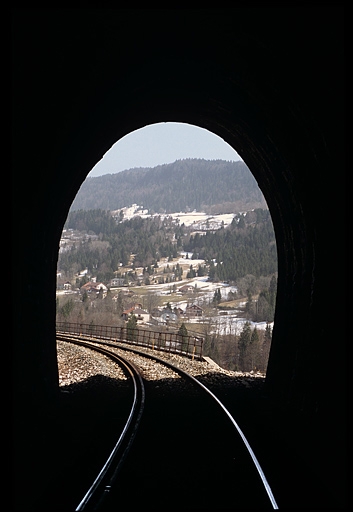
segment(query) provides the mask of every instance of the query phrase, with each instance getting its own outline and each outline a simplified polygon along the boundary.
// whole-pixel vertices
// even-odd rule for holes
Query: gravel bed
[[[108,357],[99,353],[80,346],[57,340],[57,354],[59,377],[59,387],[68,386],[72,384],[82,383],[92,377],[101,376],[116,380],[117,385],[118,384],[128,380],[120,366]]]
[[[126,376],[118,365],[102,354],[94,353],[87,348],[59,341],[57,343],[60,387],[84,381],[94,376],[101,375],[115,379],[119,382],[126,381]],[[193,375],[206,385],[213,389],[228,387],[249,388],[257,387],[263,384],[265,377],[262,373],[229,371],[214,365],[210,362],[194,360],[176,354],[160,351],[156,351],[143,347],[135,347],[140,351],[152,355],[164,360]],[[141,371],[143,378],[148,382],[160,381],[158,384],[167,383],[175,388],[181,387],[183,379],[175,372],[159,363],[128,351],[132,347],[128,344],[121,343],[115,347],[110,346],[109,349],[125,357],[134,363]]]
[[[136,349],[149,355],[154,355],[160,359],[164,360],[185,371],[197,378],[203,381],[207,380],[215,382],[218,380],[232,380],[237,383],[246,386],[255,381],[264,381],[265,375],[259,372],[242,372],[226,370],[211,362],[195,360],[176,354],[167,352],[154,350],[138,346]],[[119,347],[121,347],[125,350],[113,349],[122,355],[128,355],[127,351],[132,348],[131,345],[124,343],[119,343]],[[160,378],[159,373],[152,370],[151,376],[147,375],[147,379],[152,378]],[[135,357],[138,366],[138,356],[130,352],[129,359],[133,361]],[[166,370],[164,366],[152,361],[152,368],[160,367]],[[178,375],[169,370],[176,378]]]

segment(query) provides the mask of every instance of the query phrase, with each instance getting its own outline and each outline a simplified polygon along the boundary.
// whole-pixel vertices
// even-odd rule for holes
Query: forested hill
[[[265,200],[252,174],[244,162],[240,161],[235,162],[219,160],[189,159],[182,159],[170,164],[166,164],[151,168],[137,168],[111,174],[86,179],[82,185],[72,205],[71,210],[86,209],[98,209],[115,210],[133,204],[141,205],[153,212],[173,212],[191,210],[205,211],[209,213],[222,213],[267,207]]]

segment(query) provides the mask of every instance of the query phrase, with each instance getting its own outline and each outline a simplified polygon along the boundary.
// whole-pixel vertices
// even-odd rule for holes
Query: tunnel
[[[19,451],[14,473],[21,471],[21,448],[30,434],[29,423],[39,416],[42,426],[56,404],[58,392],[55,333],[55,306],[56,268],[60,236],[71,204],[86,175],[116,141],[132,131],[152,123],[172,121],[193,124],[210,130],[231,145],[250,168],[268,204],[275,230],[278,255],[278,284],[274,331],[266,379],[267,398],[284,421],[288,443],[294,441],[301,450],[300,457],[327,490],[336,508],[344,507],[347,376],[347,343],[345,307],[346,259],[344,68],[344,13],[341,4],[298,7],[276,7],[265,4],[261,7],[236,7],[224,9],[19,9],[11,11],[12,269],[12,342],[14,447]]]

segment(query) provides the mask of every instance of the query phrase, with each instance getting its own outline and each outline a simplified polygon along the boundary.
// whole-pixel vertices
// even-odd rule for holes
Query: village
[[[107,283],[97,282],[95,277],[87,276],[87,269],[79,272],[75,277],[79,279],[87,277],[88,281],[79,288],[73,286],[71,280],[60,284],[61,272],[57,272],[58,285],[57,296],[72,295],[80,300],[87,300],[92,304],[94,300],[105,299],[109,293],[114,303],[122,299],[125,307],[121,315],[123,320],[127,321],[130,315],[134,314],[139,325],[176,325],[182,320],[190,321],[204,317],[204,309],[195,302],[200,302],[201,294],[205,299],[205,288],[209,289],[209,286],[199,286],[205,282],[199,278],[185,279],[179,282],[160,282],[166,274],[162,271],[172,264],[167,260],[159,264],[159,272],[154,274],[152,282],[149,286],[142,285],[143,268],[136,268],[134,274],[137,278],[137,282],[128,276],[131,269],[122,269],[123,277],[115,277]],[[182,256],[177,261],[189,270],[190,264],[195,270],[200,262],[204,263],[203,260],[189,260]],[[160,299],[154,301],[155,306],[146,311],[146,297],[152,294]],[[174,273],[168,272],[168,281],[175,278]],[[138,299],[133,302],[133,298]]]
[[[197,276],[199,265],[205,264],[204,260],[190,259],[192,255],[182,252],[172,263],[167,257],[161,262],[149,285],[143,284],[143,268],[136,268],[132,273],[132,267],[121,268],[119,273],[124,277],[115,277],[106,283],[100,282],[93,276],[88,275],[87,269],[77,273],[74,279],[87,281],[81,287],[72,286],[72,280],[63,282],[60,270],[57,275],[58,288],[57,297],[72,297],[78,302],[86,301],[93,309],[99,300],[108,298],[112,303],[116,304],[120,301],[123,306],[121,314],[121,321],[127,322],[131,315],[135,315],[138,326],[148,328],[155,326],[176,329],[183,323],[187,325],[189,330],[204,333],[206,324],[208,332],[216,331],[222,334],[239,334],[244,324],[248,320],[244,313],[246,297],[237,297],[237,288],[227,283],[209,281],[207,276]],[[178,264],[183,270],[183,277],[192,267],[195,276],[191,278],[183,278],[179,281],[175,281],[175,276],[169,269]],[[266,322],[250,322],[251,326],[262,330],[266,328]],[[221,295],[216,305],[214,298],[217,291]],[[258,299],[254,296],[254,303]]]
[[[273,319],[262,314],[264,302],[263,290],[269,290],[271,276],[257,276],[246,274],[234,281],[222,281],[216,278],[217,259],[205,260],[200,257],[198,252],[187,251],[177,243],[176,233],[181,223],[190,235],[203,237],[207,233],[221,230],[233,222],[235,214],[210,215],[194,211],[169,214],[164,221],[169,229],[164,232],[165,239],[170,241],[175,250],[167,250],[146,266],[141,266],[141,256],[128,251],[124,260],[115,259],[114,267],[105,265],[104,254],[108,254],[110,243],[114,243],[114,239],[108,240],[100,230],[99,224],[93,225],[95,232],[84,228],[84,216],[73,226],[63,230],[59,250],[59,265],[57,271],[57,322],[103,326],[128,327],[132,325],[141,330],[176,333],[183,331],[192,336],[201,336],[205,342],[205,350],[218,364],[227,369],[248,368],[266,369],[269,345],[267,341],[273,329]],[[131,222],[134,218],[149,215],[142,207],[134,206],[111,212],[116,224]],[[239,358],[241,353],[239,342],[245,331],[257,341],[249,352],[247,361],[242,363]],[[251,211],[237,213],[236,222],[244,216],[250,226],[256,218],[255,213]],[[89,261],[90,266],[82,269],[84,261]],[[143,231],[136,231],[136,236],[143,236]],[[213,276],[209,276],[213,266]],[[162,215],[158,215],[159,222]]]
[[[145,268],[134,265],[134,254],[131,254],[129,264],[124,266],[121,263],[113,278],[103,282],[97,280],[94,274],[87,269],[80,269],[77,263],[74,273],[68,274],[58,268],[57,275],[57,297],[61,304],[66,296],[77,302],[84,302],[97,312],[98,299],[108,299],[112,304],[119,305],[120,322],[127,322],[131,314],[135,316],[138,326],[149,328],[155,326],[178,329],[183,322],[189,329],[204,333],[207,323],[207,332],[217,332],[221,334],[239,334],[245,322],[249,320],[249,316],[245,314],[246,294],[230,283],[213,281],[208,278],[208,268],[204,260],[184,251],[179,251],[176,257],[161,258],[154,267],[152,274],[146,274]],[[208,231],[214,231],[231,223],[236,214],[208,215],[202,212],[193,211],[176,213],[167,215],[176,224],[182,223],[190,229],[192,234],[204,235]],[[79,245],[90,242],[103,244],[96,233],[64,228],[60,242],[59,253],[70,251]],[[136,216],[145,217],[151,216],[147,210],[136,204],[110,213],[118,224]],[[266,329],[266,322],[250,322],[252,326],[262,330]],[[252,299],[255,305],[258,296],[253,294]],[[248,212],[239,212],[244,216]],[[219,295],[215,301],[216,291]]]

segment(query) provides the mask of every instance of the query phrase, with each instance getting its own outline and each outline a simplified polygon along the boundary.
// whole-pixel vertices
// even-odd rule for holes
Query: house
[[[170,322],[174,323],[178,321],[178,319],[177,314],[168,308],[164,308],[160,316],[160,321],[164,323],[170,323]]]
[[[131,302],[126,305],[125,309],[129,309],[131,308],[135,309],[138,308],[143,309],[143,307],[141,303]]]
[[[105,296],[106,292],[107,292],[107,288],[103,283],[90,281],[89,282],[82,286],[80,289],[81,295],[85,292],[89,294],[98,294],[100,290],[101,288]]]
[[[202,308],[194,304],[193,305],[187,306],[185,310],[185,316],[187,316],[189,318],[194,318],[201,317],[203,316],[203,312]]]
[[[133,313],[135,308],[134,307],[130,307],[132,308],[125,309],[122,313],[121,315],[123,319],[124,320],[126,321],[130,315],[131,314]]]
[[[145,311],[138,307],[133,307],[123,311],[122,316],[125,321],[127,321],[132,313],[136,318],[138,322],[148,322],[150,318],[150,317],[149,313]]]
[[[111,278],[110,285],[112,287],[119,287],[124,286],[125,280],[125,278],[113,278],[112,280]]]
[[[190,292],[193,292],[194,291],[194,287],[191,285],[185,285],[179,288],[179,292],[181,292],[183,294]]]
[[[149,313],[145,311],[140,308],[136,308],[133,310],[133,314],[136,316],[138,323],[139,321],[144,322],[148,322],[150,318],[150,317]]]
[[[65,290],[71,290],[72,286],[70,282],[68,281],[64,283],[63,288]]]
[[[142,304],[138,303],[132,303],[128,304],[124,311],[123,311],[121,316],[122,316],[124,320],[128,320],[129,316],[133,313],[137,317],[136,311],[143,311],[142,308]],[[145,312],[148,316],[149,316],[149,314]]]

